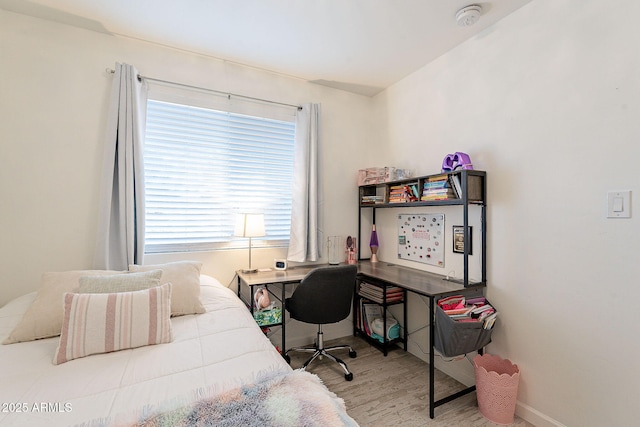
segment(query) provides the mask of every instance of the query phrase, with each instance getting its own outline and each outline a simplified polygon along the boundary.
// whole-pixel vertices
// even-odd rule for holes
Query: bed
[[[180,425],[261,426],[335,425],[356,426],[355,421],[347,415],[343,401],[327,389],[315,375],[291,368],[264,335],[244,305],[232,291],[210,276],[199,275],[199,298],[205,313],[170,317],[172,336],[170,342],[74,358],[55,365],[54,357],[60,354],[62,338],[58,336],[0,346],[0,426],[102,426],[121,425],[176,426]],[[36,299],[37,293],[33,292],[13,300],[0,309],[0,340],[6,341]]]

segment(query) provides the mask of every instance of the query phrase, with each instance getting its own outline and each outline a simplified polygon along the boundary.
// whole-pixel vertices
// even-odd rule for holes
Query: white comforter
[[[211,277],[202,276],[201,300],[207,310],[206,314],[176,317],[172,319],[174,339],[172,343],[85,357],[55,366],[52,362],[59,338],[0,346],[0,426],[53,426],[82,424],[109,425],[135,421],[146,404],[154,407],[189,396],[194,390],[201,388],[216,391],[224,391],[255,382],[260,373],[287,372],[291,369],[260,330],[244,305],[235,294]],[[18,322],[35,297],[34,292],[11,302],[0,309],[0,342],[6,337]]]

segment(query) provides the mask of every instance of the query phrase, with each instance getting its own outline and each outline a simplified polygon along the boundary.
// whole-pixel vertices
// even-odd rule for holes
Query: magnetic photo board
[[[444,267],[444,214],[400,214],[398,217],[398,258],[415,261],[440,267]]]

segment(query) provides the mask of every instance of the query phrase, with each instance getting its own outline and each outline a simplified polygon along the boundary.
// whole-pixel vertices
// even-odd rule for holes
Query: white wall
[[[638,326],[640,316],[634,307],[640,298],[639,275],[639,208],[634,201],[632,219],[605,219],[607,190],[633,190],[633,197],[640,197],[636,160],[640,154],[640,33],[636,18],[640,12],[640,3],[631,0],[617,1],[537,0],[387,90],[376,99],[377,107],[387,122],[387,135],[395,166],[413,168],[420,174],[438,173],[443,156],[458,151],[469,152],[476,168],[488,171],[488,296],[502,314],[488,351],[510,359],[521,368],[518,413],[538,425],[595,426],[612,425],[637,425],[637,380],[640,376]]]
[[[376,140],[371,99],[292,78],[143,42],[85,30],[0,10],[0,118],[0,202],[3,210],[0,219],[0,267],[3,281],[0,285],[0,306],[15,297],[38,288],[42,272],[92,268],[93,260],[102,146],[112,75],[104,72],[118,62],[134,64],[143,75],[156,78],[293,104],[312,102],[322,103],[322,159],[327,168],[324,181],[325,193],[324,236],[354,234],[357,228],[357,201],[356,170],[370,163],[369,154],[359,148]],[[183,259],[194,259],[204,262],[203,272],[218,278],[223,284],[235,287],[234,271],[247,265],[247,250],[147,256],[145,263],[152,263]],[[253,253],[253,266],[270,267],[274,259],[286,256],[285,249],[256,249]],[[291,344],[311,339],[312,335],[302,332],[297,337],[294,328]],[[343,330],[350,331],[350,324],[346,321]]]

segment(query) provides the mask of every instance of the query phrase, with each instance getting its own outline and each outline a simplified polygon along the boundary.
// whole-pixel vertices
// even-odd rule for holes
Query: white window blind
[[[266,237],[253,239],[256,246],[285,246],[289,240],[295,123],[149,99],[147,109],[146,135],[144,156],[146,217],[145,230],[145,252],[152,253],[175,251],[205,250],[243,246],[246,242],[233,237],[235,216],[239,213],[264,213]]]

